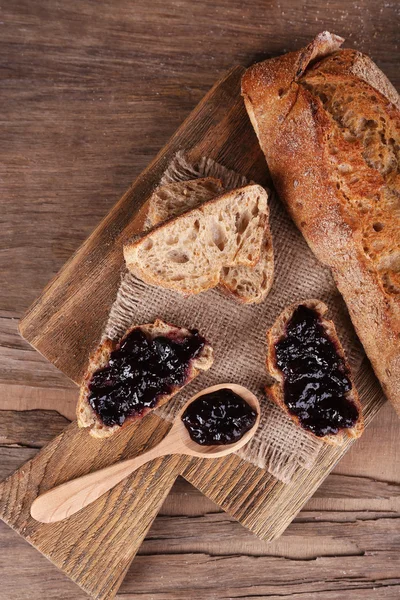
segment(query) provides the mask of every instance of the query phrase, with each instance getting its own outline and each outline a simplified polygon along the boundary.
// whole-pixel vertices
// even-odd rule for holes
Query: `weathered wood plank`
[[[390,590],[391,595],[375,596],[395,598],[400,589],[399,569],[400,521],[398,514],[393,528],[393,516],[364,514],[320,514],[317,520],[314,513],[303,513],[301,522],[295,521],[282,538],[272,544],[264,544],[223,513],[200,517],[158,517],[148,535],[117,596],[126,599],[150,596],[157,598],[186,598],[199,597],[209,599],[254,597],[254,590],[260,598],[290,597],[297,594],[330,594],[334,592],[352,598],[355,592],[364,593],[363,597],[374,598],[374,591]],[[40,593],[47,598],[52,598],[62,591],[72,598],[83,598],[77,590],[37,553],[8,529],[0,526],[0,542],[2,547],[7,548],[9,557],[18,556],[30,561],[31,571],[27,572],[27,580],[39,598]],[[7,560],[4,565],[5,582],[11,582],[16,572],[14,560]],[[14,585],[11,590],[6,586],[7,599],[31,597]],[[366,562],[370,570],[366,577],[363,571]],[[232,572],[239,583],[232,587]],[[384,561],[389,558],[393,562],[386,568]],[[157,581],[157,591],[152,590]],[[189,576],[195,571],[196,577]]]
[[[167,5],[159,0],[149,3],[142,0],[116,0],[111,3],[71,0],[67,3],[56,0],[14,0],[0,7],[1,92],[0,163],[1,196],[0,309],[17,318],[105,215],[117,199],[162,146],[219,75],[236,63],[248,64],[260,58],[296,48],[308,42],[317,31],[326,28],[345,36],[349,44],[370,53],[397,86],[400,82],[398,66],[398,7],[396,2],[375,3],[370,0],[325,2],[306,0],[302,4],[287,0],[267,4],[258,0],[248,3],[237,0],[195,3],[185,0]],[[345,480],[329,477],[308,505],[335,511],[354,507],[358,494],[366,508],[379,510],[381,501],[387,510],[392,490],[376,489],[374,478],[387,483],[398,481],[399,433],[389,421],[381,421],[381,413],[356,446],[363,445],[361,454],[353,447],[338,468],[346,468]],[[80,600],[87,596],[7,527],[0,526],[18,542],[14,550],[2,543],[0,600],[68,598]],[[324,585],[326,562],[318,563],[322,589],[313,592],[314,582],[303,581],[302,591],[287,595],[284,584],[276,592],[261,591],[252,569],[246,572],[246,556],[239,568],[231,569],[227,594],[245,599],[290,597],[294,600],[385,599],[399,598],[399,587],[378,580],[376,590],[369,580],[370,556],[365,561],[365,589],[360,582],[345,591],[331,590],[332,570]],[[173,565],[183,571],[180,580],[174,576],[168,589],[170,563],[161,560],[154,576],[144,557],[139,557],[146,571],[141,590],[136,593],[134,573],[128,572],[126,598],[146,600],[175,600],[199,597],[209,600],[224,597],[225,589],[199,588],[195,580],[205,572],[192,560],[189,573],[185,566],[186,555],[181,554]],[[7,345],[1,344],[0,382],[44,389],[52,379],[51,387],[62,388],[66,380],[37,355],[22,351],[10,361]],[[37,446],[44,442],[41,430],[46,428],[55,413],[46,413],[29,435]],[[200,503],[213,504],[192,490],[190,507],[201,511]],[[265,579],[273,580],[275,568],[272,562],[260,566]],[[219,571],[212,568],[221,558],[210,560],[209,570],[216,577]],[[299,562],[298,577],[307,569],[307,563]],[[378,557],[383,574],[387,573],[383,555]],[[321,496],[326,486],[332,497]],[[14,448],[15,452],[31,452],[24,448]],[[3,366],[12,367],[12,378]],[[341,564],[334,576],[341,577]],[[235,589],[240,574],[241,586]],[[175,503],[184,502],[184,494]]]
[[[2,59],[2,126],[0,130],[0,172],[3,187],[2,216],[7,224],[6,245],[0,257],[0,270],[10,274],[0,292],[1,308],[19,312],[26,309],[47,283],[105,215],[131,182],[147,165],[218,77],[235,63],[246,64],[299,47],[324,27],[347,37],[347,44],[370,53],[397,86],[400,82],[398,67],[397,2],[374,3],[369,0],[360,0],[355,4],[337,0],[328,6],[308,0],[299,5],[291,0],[266,5],[260,0],[245,4],[240,0],[222,1],[218,6],[210,0],[197,5],[187,0],[171,4],[166,12],[162,0],[154,0],[151,12],[145,0],[136,0],[134,11],[130,0],[120,0],[94,8],[88,0],[72,0],[65,5],[47,0],[32,3],[27,0],[15,0],[3,6],[0,44]]]
[[[332,475],[320,489],[318,501],[339,501],[335,496],[331,499],[330,494],[340,490],[342,499],[348,497],[358,502],[358,512],[332,507],[335,512],[323,511],[321,506],[303,511],[280,539],[270,545],[258,540],[182,479],[178,480],[164,504],[140,551],[143,561],[140,571],[144,570],[146,574],[141,581],[145,590],[137,591],[136,570],[129,570],[119,598],[146,598],[146,593],[156,598],[174,598],[174,591],[163,591],[146,560],[151,562],[153,555],[162,556],[166,570],[162,579],[174,577],[178,598],[181,582],[175,579],[177,572],[169,570],[168,554],[177,555],[181,569],[188,556],[198,556],[202,567],[204,554],[213,556],[214,561],[227,555],[242,554],[243,564],[240,569],[247,569],[246,556],[279,557],[297,561],[297,570],[290,576],[300,580],[309,560],[324,556],[345,556],[348,562],[354,555],[361,556],[378,549],[381,553],[392,552],[399,542],[400,522],[398,508],[390,513],[384,504],[389,495],[399,501],[400,493],[398,485],[343,475]],[[6,581],[15,562],[19,565],[22,558],[28,560],[32,570],[24,569],[26,579],[33,597],[45,596],[51,599],[62,590],[68,598],[82,598],[81,594],[53,567],[32,549],[25,545],[21,547],[22,541],[5,527],[3,536],[0,529],[1,546],[7,549],[7,559],[4,563]],[[374,598],[374,585],[381,593],[388,589],[391,595],[378,597],[396,598],[399,585],[382,588],[379,582],[363,582],[358,591]],[[215,597],[215,588],[196,590],[190,577],[182,592],[187,594],[186,598],[201,594],[202,598],[224,597],[222,593]],[[24,599],[24,590],[14,584],[12,592],[7,589],[7,600]],[[251,596],[251,586],[254,582],[254,570],[248,571],[247,589],[241,589],[241,597]],[[384,505],[376,513],[368,510],[370,497],[380,498]],[[2,448],[0,452],[3,462],[5,449],[8,453],[27,451],[20,448]],[[265,573],[274,573],[275,565],[265,565]],[[264,590],[261,597],[278,597]],[[196,574],[199,567],[196,561],[191,565]],[[351,591],[351,599],[357,591],[358,584]],[[335,479],[334,485],[327,485],[330,479]],[[344,593],[343,589],[331,593]],[[325,572],[326,564],[321,567]]]
[[[126,429],[113,438],[113,444],[103,444],[72,424],[57,438],[1,485],[0,506],[0,516],[75,581],[87,592],[98,598],[108,598],[114,596],[136,552],[180,470],[180,457],[168,457],[151,462],[140,469],[91,506],[66,520],[50,525],[41,524],[32,519],[29,512],[32,501],[38,494],[75,476],[95,470],[124,458],[130,457],[142,452],[144,448],[157,443],[166,433],[169,426],[156,417],[149,415],[146,428],[133,425],[130,430]]]
[[[119,270],[122,263],[121,243],[141,227],[140,215],[132,220],[132,213],[144,203],[170,159],[179,148],[184,147],[194,161],[206,154],[254,179],[262,181],[265,176],[266,168],[239,94],[242,68],[238,67],[224,77],[219,85],[215,86],[147,169],[32,306],[20,325],[23,335],[67,375],[78,382],[85,367],[89,351],[96,343],[119,282]],[[47,464],[55,460],[53,456],[69,456],[84,452],[89,463],[63,463],[62,481],[104,464],[93,457],[104,448],[87,441],[87,434],[71,427],[27,466],[2,485],[3,518],[25,536],[87,591],[100,598],[114,594],[130,562],[118,562],[118,555],[125,540],[125,531],[119,527],[115,545],[109,544],[105,551],[91,542],[89,550],[86,522],[95,518],[101,505],[102,511],[107,505],[109,519],[116,521],[116,516],[127,504],[123,486],[88,509],[53,528],[32,523],[28,508],[37,493],[56,484],[57,479],[47,477]],[[177,462],[167,459],[148,472],[149,482],[160,479],[170,488],[177,474],[181,473],[221,507],[262,538],[268,540],[277,539],[352,443],[348,442],[341,448],[324,447],[311,473],[299,468],[290,485],[280,483],[268,473],[233,456],[214,461],[181,459]],[[363,372],[357,376],[368,423],[385,401],[366,363]],[[146,523],[131,542],[129,557],[133,558],[148,526],[150,509],[154,518],[154,506],[149,502],[141,507],[135,504],[136,523]],[[118,436],[107,444],[107,453],[102,455],[107,464],[118,458]],[[151,435],[151,423],[157,421],[156,417],[141,424],[139,431],[142,436]],[[24,482],[16,500],[12,496],[16,479]],[[61,531],[65,541],[63,546],[53,543]],[[147,487],[148,481],[134,477],[135,484]],[[103,560],[102,566],[113,565],[112,574],[97,566]],[[154,485],[155,503],[159,507],[160,494]],[[80,557],[83,551],[87,557],[83,569]],[[242,152],[233,154],[232,149],[239,146]],[[129,427],[119,437],[129,436]],[[135,495],[141,498],[141,488],[135,490]],[[120,506],[114,504],[116,497]]]
[[[87,365],[88,357],[100,338],[103,326],[116,295],[120,280],[120,271],[123,264],[122,246],[124,242],[141,229],[142,222],[133,218],[157,185],[164,170],[177,151],[184,148],[194,162],[205,154],[246,175],[262,182],[266,177],[265,162],[246,114],[240,94],[240,79],[244,69],[237,67],[222,78],[221,82],[213,88],[148,167],[139,177],[75,255],[68,262],[29,309],[20,323],[20,331],[29,342],[70,378],[79,383]],[[232,153],[231,148],[241,146],[241,153]]]
[[[158,583],[158,593],[171,593],[175,590],[186,591],[186,597],[216,598],[243,598],[249,595],[250,591],[247,583],[250,577],[252,581],[251,596],[265,597],[279,595],[288,597],[295,593],[307,594],[328,591],[335,591],[343,596],[358,588],[365,590],[382,587],[395,587],[399,592],[399,557],[396,551],[389,554],[376,552],[372,555],[347,557],[345,561],[342,556],[334,557],[324,557],[308,561],[300,561],[270,557],[244,557],[232,555],[222,557],[218,560],[208,554],[164,555],[137,557],[126,580],[121,587],[122,594],[128,591],[130,575],[135,583],[134,594],[146,593],[145,583],[150,571],[153,577]],[[196,579],[187,579],[194,565],[196,569]],[[232,573],[235,573],[235,584],[232,586]],[[170,576],[164,579],[165,568]],[[185,569],[181,568],[184,559]],[[324,572],[324,580],[320,578]]]
[[[19,320],[15,314],[3,311],[0,315],[0,349],[1,353],[0,372],[0,385],[15,385],[28,386],[58,390],[76,390],[76,386],[50,362],[45,359],[21,337],[18,331]],[[0,408],[3,408],[4,396],[0,394]]]
[[[14,472],[21,466],[36,455],[39,449],[28,447],[27,448],[14,445],[16,446],[0,446],[0,481],[4,480]]]
[[[49,412],[37,411],[26,411],[18,413],[11,411],[2,410],[1,414],[0,435],[0,445],[6,445],[19,444],[31,447],[41,447],[52,440],[56,436],[62,432],[69,423],[69,421],[54,411]]]

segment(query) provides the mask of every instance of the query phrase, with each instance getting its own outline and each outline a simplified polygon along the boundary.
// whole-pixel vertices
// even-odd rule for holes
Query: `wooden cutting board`
[[[166,433],[168,425],[155,415],[149,415],[141,424],[128,427],[107,441],[95,440],[73,423],[59,436],[0,486],[0,516],[87,592],[98,599],[113,598],[146,533],[179,473],[257,535],[268,541],[278,538],[351,444],[347,442],[341,449],[324,446],[312,471],[307,471],[299,467],[291,483],[284,485],[266,472],[234,456],[213,460],[166,457],[146,465],[98,501],[63,522],[48,525],[35,522],[29,515],[30,504],[38,494],[73,477],[101,468],[122,458],[131,457],[156,444]],[[193,162],[206,155],[260,183],[266,183],[267,173],[266,166],[240,97],[240,79],[244,69],[236,66],[206,96],[151,164],[136,181],[100,225],[48,286],[20,323],[21,333],[34,347],[78,384],[85,370],[88,355],[97,343],[119,285],[123,242],[141,229],[144,211],[142,207],[157,184],[166,166],[177,151],[184,149]],[[385,401],[367,361],[357,376],[357,384],[364,403],[366,423],[370,422]]]

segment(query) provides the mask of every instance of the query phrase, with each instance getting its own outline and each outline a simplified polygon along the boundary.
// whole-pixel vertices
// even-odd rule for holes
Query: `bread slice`
[[[149,206],[144,230],[150,229],[169,219],[175,218],[186,212],[199,206],[221,193],[223,189],[220,181],[210,177],[200,179],[168,184],[160,187],[154,192],[149,201]],[[220,286],[239,301],[245,303],[259,303],[263,301],[269,292],[273,282],[274,262],[272,238],[268,225],[265,230],[263,247],[259,261],[254,267],[250,267],[240,265],[232,267],[224,267],[221,273]]]
[[[331,445],[342,445],[346,437],[357,438],[362,434],[364,427],[362,410],[357,391],[352,380],[351,372],[333,322],[323,317],[327,311],[327,306],[319,300],[311,299],[289,306],[283,311],[267,334],[268,349],[267,360],[267,369],[277,382],[271,386],[266,387],[267,396],[291,417],[295,423],[314,435],[308,428],[303,426],[298,416],[289,410],[284,398],[284,386],[285,376],[277,364],[276,344],[286,337],[286,327],[299,307],[305,307],[312,310],[318,317],[318,321],[329,340],[334,345],[334,352],[341,362],[341,372],[350,381],[351,389],[344,394],[345,400],[353,405],[358,412],[358,417],[352,427],[339,429],[338,433],[315,437]],[[324,366],[322,361],[318,360],[310,368],[317,364],[320,371],[324,372]],[[296,349],[290,342],[289,349],[291,356],[295,356]],[[303,410],[310,410],[305,404],[306,396],[299,407]],[[307,347],[311,343],[310,340],[301,348],[308,352]],[[319,347],[324,347],[320,343]]]
[[[145,333],[148,339],[153,339],[159,336],[167,337],[176,340],[183,340],[193,336],[193,332],[187,329],[168,324],[160,320],[156,320],[153,324],[147,324],[133,327],[128,330],[119,342],[108,339],[102,342],[90,358],[88,367],[81,386],[77,409],[77,416],[78,426],[82,428],[90,428],[89,432],[93,437],[100,438],[109,437],[122,428],[118,424],[110,426],[105,424],[89,402],[91,381],[94,374],[108,365],[112,352],[120,347],[124,340],[135,330],[140,330]],[[203,371],[207,371],[211,367],[213,360],[213,351],[211,346],[206,342],[198,354],[190,362],[184,383],[173,387],[171,392],[157,397],[154,406],[144,408],[142,412],[133,416],[128,416],[122,426],[123,427],[129,423],[143,418],[150,411],[164,404]]]
[[[224,188],[221,181],[212,177],[206,177],[192,180],[182,181],[169,183],[158,187],[153,193],[148,202],[148,209],[144,229],[146,231],[172,218],[174,218],[216,197],[224,192]]]
[[[242,80],[242,91],[247,109],[265,156],[277,191],[317,258],[331,268],[336,284],[346,303],[354,326],[386,395],[400,416],[400,153],[400,99],[394,88],[370,58],[353,49],[340,49],[343,39],[328,32],[322,32],[305,48],[260,63],[247,70]]]
[[[226,268],[243,266],[253,268],[259,263],[265,244],[265,236],[268,229],[268,195],[262,187],[254,184],[230,191],[214,199],[155,228],[140,238],[127,243],[124,247],[124,256],[128,269],[147,283],[175,290],[185,295],[196,294],[218,285],[226,272]],[[236,285],[232,278],[229,285]]]

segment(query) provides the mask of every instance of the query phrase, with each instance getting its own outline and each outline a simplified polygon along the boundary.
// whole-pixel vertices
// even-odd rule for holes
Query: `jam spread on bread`
[[[284,376],[283,390],[285,403],[290,413],[298,418],[301,426],[315,435],[320,437],[337,434],[339,430],[353,427],[359,418],[358,407],[345,395],[350,391],[352,386],[344,360],[340,357],[334,344],[326,332],[316,311],[301,304],[295,311],[287,324],[285,333],[275,345],[276,364]]]
[[[192,440],[201,445],[220,445],[231,444],[241,439],[245,433],[253,427],[258,414],[238,395],[228,388],[224,388],[214,392],[200,396],[189,405],[182,416],[182,420]]]
[[[160,396],[168,395],[184,384],[188,376],[191,362],[202,350],[207,341],[195,330],[191,330],[190,335],[183,337],[171,335],[152,338],[139,329],[135,329],[127,335],[111,354],[107,365],[94,373],[89,384],[89,403],[105,425],[110,426],[123,424],[128,417],[140,416],[146,408],[154,408]]]

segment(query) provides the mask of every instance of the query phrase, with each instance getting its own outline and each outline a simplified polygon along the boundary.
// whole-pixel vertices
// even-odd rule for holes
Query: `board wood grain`
[[[341,449],[325,447],[312,474],[299,468],[291,485],[285,486],[266,472],[233,456],[211,462],[198,459],[165,458],[144,467],[104,498],[64,522],[48,525],[35,523],[29,515],[30,504],[38,494],[68,479],[108,465],[122,457],[131,457],[148,448],[165,434],[167,425],[154,415],[149,415],[138,429],[131,427],[120,432],[105,445],[92,439],[73,424],[1,486],[0,516],[91,595],[97,598],[111,598],[116,592],[155,515],[178,474],[182,474],[222,508],[263,539],[272,540],[279,536],[348,448],[349,441]],[[207,155],[261,183],[267,180],[266,166],[239,95],[242,67],[235,67],[215,86],[106,218],[50,284],[28,312],[21,324],[21,332],[38,350],[78,384],[85,369],[88,355],[96,344],[119,284],[123,242],[140,228],[143,213],[139,210],[157,184],[164,169],[177,150],[185,149],[193,161]],[[371,420],[384,402],[382,394],[366,362],[357,384],[362,385],[367,423]],[[240,147],[240,152],[231,152],[234,147]]]
[[[265,184],[267,172],[265,161],[247,117],[240,94],[240,77],[245,70],[241,67],[235,67],[214,86],[145,171],[139,177],[98,227],[46,288],[43,293],[29,309],[20,324],[20,332],[38,351],[78,384],[87,366],[89,352],[97,345],[111,305],[115,299],[120,280],[120,273],[123,262],[122,247],[125,241],[141,230],[142,220],[137,212],[157,185],[162,174],[176,152],[184,149],[193,162],[206,155],[260,182]],[[231,153],[231,147],[240,147],[240,152]]]
[[[68,389],[72,404],[77,397],[76,386],[17,335],[17,319],[94,228],[220,75],[236,62],[247,64],[304,46],[319,31],[327,29],[346,37],[346,45],[370,54],[396,87],[400,85],[398,1],[338,0],[280,0],[276,2],[232,0],[174,1],[166,5],[165,0],[140,0],[93,0],[15,0],[1,4],[1,79],[0,176],[1,180],[0,325],[0,408],[6,404],[7,411],[0,412],[0,480],[11,474],[68,424],[55,413],[63,402],[61,389]],[[281,538],[269,544],[259,540],[184,480],[178,478],[116,596],[125,600],[175,600],[228,598],[282,600],[398,600],[400,594],[399,537],[399,500],[400,422],[387,403],[362,437],[343,458]],[[88,596],[12,529],[0,521],[0,600],[84,600]],[[53,402],[52,411],[13,410],[43,406]]]

